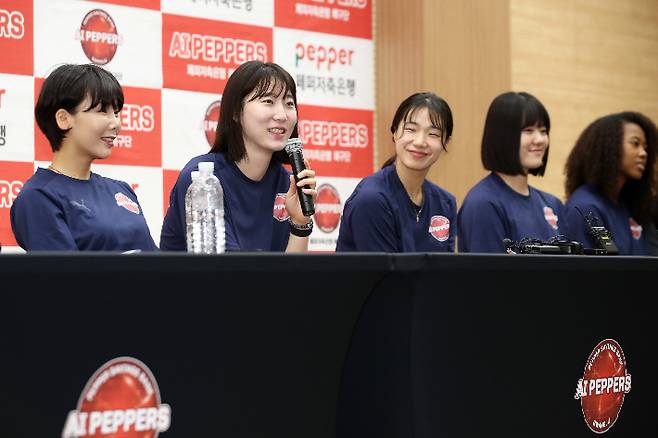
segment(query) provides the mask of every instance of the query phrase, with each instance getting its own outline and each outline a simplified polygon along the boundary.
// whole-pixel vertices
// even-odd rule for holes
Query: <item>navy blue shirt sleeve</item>
[[[506,250],[503,239],[507,237],[503,216],[491,201],[483,199],[469,199],[467,198],[458,213],[458,252],[490,253],[504,253]]]
[[[144,210],[139,202],[137,195],[132,188],[127,182],[123,181],[118,181],[130,194],[132,199],[138,206],[143,215]],[[149,231],[147,234],[147,240],[146,244],[150,247],[144,250],[158,251],[159,248],[153,239]],[[146,224],[146,219],[144,216],[144,221]],[[146,226],[148,231],[148,224],[147,226]]]
[[[66,221],[64,212],[58,204],[47,195],[39,190],[25,190],[15,200],[12,206],[10,214],[12,230],[20,247],[28,251],[42,250],[59,251],[78,251],[77,246]]]
[[[449,219],[451,224],[448,242],[448,252],[455,253],[455,245],[456,237],[458,234],[458,229],[459,227],[458,220],[455,220],[457,216],[457,208],[456,199],[452,194],[449,199],[447,211],[450,213]]]
[[[564,205],[561,200],[557,199],[557,205],[558,227],[558,234],[561,236],[565,236],[570,239],[570,231],[568,221],[566,218],[566,209]]]
[[[346,250],[359,251],[368,251],[395,252],[399,251],[397,244],[399,237],[395,217],[388,202],[382,193],[363,192],[349,204],[345,207],[346,211],[343,220],[348,219],[344,226],[349,229],[345,231],[350,234],[353,248],[345,247]]]

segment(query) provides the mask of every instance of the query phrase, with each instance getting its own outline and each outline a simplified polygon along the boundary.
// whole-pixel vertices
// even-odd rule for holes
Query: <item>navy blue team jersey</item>
[[[198,169],[198,163],[206,161],[214,162],[214,173],[219,180],[224,192],[225,221],[226,229],[226,251],[285,251],[288,243],[289,233],[288,215],[285,206],[285,195],[289,187],[289,174],[283,166],[272,161],[263,178],[259,181],[253,181],[243,174],[235,163],[227,161],[222,153],[209,153],[192,158],[182,170],[170,195],[170,204],[164,219],[161,235],[160,249],[170,251],[186,251],[185,204],[185,194],[191,182],[191,172]]]
[[[567,237],[567,227],[563,218],[564,204],[555,196],[529,186],[529,196],[519,194],[507,185],[499,176],[492,172],[469,190],[459,211],[458,220],[458,252],[493,253],[506,253],[506,248],[503,239],[507,238],[517,242],[526,237],[544,241],[559,235]]]
[[[390,165],[361,181],[345,204],[335,251],[385,252],[454,252],[456,207],[455,197],[435,184],[425,180],[422,185],[423,195],[423,205],[419,207],[412,202],[398,176],[394,165]]]
[[[11,225],[18,244],[27,251],[129,251],[133,250],[154,251],[158,249],[151,236],[141,207],[134,192],[127,183],[91,173],[89,180],[80,180],[63,175],[47,169],[39,168],[33,176],[26,182],[11,208]]]
[[[609,232],[621,255],[649,255],[646,243],[646,237],[641,225],[637,223],[623,203],[615,204],[596,189],[588,185],[582,185],[575,190],[567,201],[565,210],[567,223],[571,234],[571,238],[582,242],[585,248],[596,248],[587,231],[587,226],[583,216],[591,212]]]

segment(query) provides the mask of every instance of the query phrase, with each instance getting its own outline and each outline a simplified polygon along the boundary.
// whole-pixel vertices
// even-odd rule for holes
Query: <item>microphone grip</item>
[[[315,212],[313,200],[311,196],[303,192],[301,187],[297,186],[297,192],[301,207],[304,216],[308,217],[314,214]],[[297,175],[306,168],[304,163],[303,156],[301,151],[294,151],[290,156],[295,182],[299,181]]]

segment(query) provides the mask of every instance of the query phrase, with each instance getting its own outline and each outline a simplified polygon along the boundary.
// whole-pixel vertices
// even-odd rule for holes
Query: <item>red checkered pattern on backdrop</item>
[[[305,152],[321,183],[330,184],[340,199],[345,201],[359,180],[373,171],[373,67],[371,0],[119,0],[91,1],[5,0],[0,6],[0,53],[12,56],[0,56],[0,243],[4,248],[16,246],[9,223],[9,208],[23,184],[39,166],[46,166],[53,155],[48,142],[33,121],[33,109],[43,80],[59,63],[97,63],[115,74],[125,89],[125,105],[121,115],[122,132],[109,159],[95,162],[92,170],[107,176],[125,180],[135,187],[154,238],[157,242],[170,191],[183,165],[193,156],[207,152],[214,137],[218,105],[228,76],[243,62],[253,59],[277,62],[289,71],[298,84],[300,135],[305,143]],[[332,250],[338,233],[333,226],[315,230],[311,238],[311,250]]]

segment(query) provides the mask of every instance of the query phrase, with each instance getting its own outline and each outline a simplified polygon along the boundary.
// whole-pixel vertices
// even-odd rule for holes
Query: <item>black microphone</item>
[[[298,138],[290,138],[286,143],[285,150],[290,158],[295,181],[300,182],[297,175],[306,168],[304,162],[302,151],[302,141]],[[304,216],[312,216],[315,212],[312,196],[306,194],[302,191],[303,187],[297,186],[297,193]],[[307,188],[309,186],[303,186]]]

